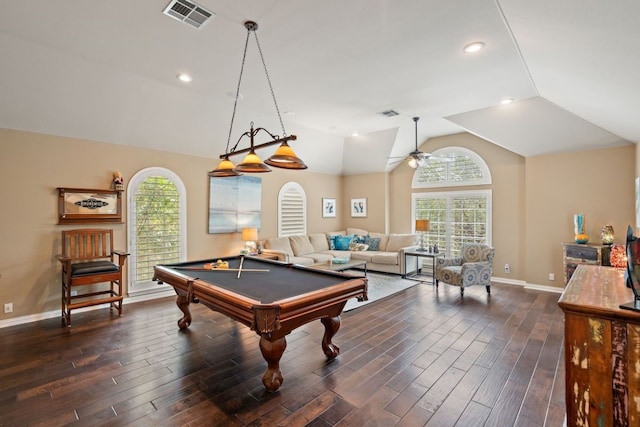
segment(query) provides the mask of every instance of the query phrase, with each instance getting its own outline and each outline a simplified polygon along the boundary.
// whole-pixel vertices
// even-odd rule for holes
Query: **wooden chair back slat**
[[[70,258],[73,261],[84,261],[109,258],[113,261],[113,231],[109,229],[78,229],[74,230],[67,230],[62,232],[63,240],[63,256]]]

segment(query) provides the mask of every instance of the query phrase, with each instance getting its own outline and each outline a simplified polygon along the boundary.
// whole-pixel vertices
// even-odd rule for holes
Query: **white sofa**
[[[363,260],[367,262],[367,270],[405,275],[406,271],[404,251],[417,248],[417,237],[413,234],[393,234],[371,233],[361,229],[348,228],[347,230],[327,233],[315,233],[307,235],[299,235],[267,239],[264,243],[263,252],[278,256],[278,261],[302,265],[309,265],[326,262],[333,258],[343,258]],[[379,239],[374,241],[379,244],[378,250],[356,250],[330,249],[331,236],[352,236],[350,235]]]

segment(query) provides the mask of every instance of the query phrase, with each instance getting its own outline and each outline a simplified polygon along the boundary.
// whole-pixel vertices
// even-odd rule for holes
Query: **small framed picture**
[[[355,198],[351,200],[351,217],[367,217],[367,198]]]
[[[336,217],[336,199],[332,198],[323,198],[322,201],[322,216],[325,217]]]

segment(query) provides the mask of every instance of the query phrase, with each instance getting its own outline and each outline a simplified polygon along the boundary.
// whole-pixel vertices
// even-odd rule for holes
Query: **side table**
[[[418,261],[420,257],[427,258],[431,258],[431,272],[432,284],[435,285],[435,271],[436,259],[441,256],[443,256],[443,253],[436,253],[425,251],[421,251],[416,249],[416,250],[404,251],[405,275],[402,277],[408,279],[413,279],[417,277],[420,273],[419,263]],[[408,257],[414,257],[416,261],[415,265],[415,269],[413,274],[409,273],[408,264]]]

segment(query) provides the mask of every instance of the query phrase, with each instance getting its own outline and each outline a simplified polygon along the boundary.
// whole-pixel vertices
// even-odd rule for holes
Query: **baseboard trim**
[[[61,312],[59,309],[51,311],[13,318],[0,321],[0,329],[7,327],[14,326],[57,317],[61,318]],[[172,287],[167,290],[162,292],[148,293],[125,298],[123,301],[123,305],[161,298],[172,296],[176,295]],[[73,310],[73,313],[84,312],[95,310],[103,308],[108,308],[110,304],[102,304]]]
[[[557,293],[561,293],[565,290],[562,288],[551,286],[543,285],[528,283],[525,281],[520,280],[510,279],[499,277],[492,277],[491,281],[497,283],[501,283],[505,284],[521,286],[525,289],[548,292]]]

